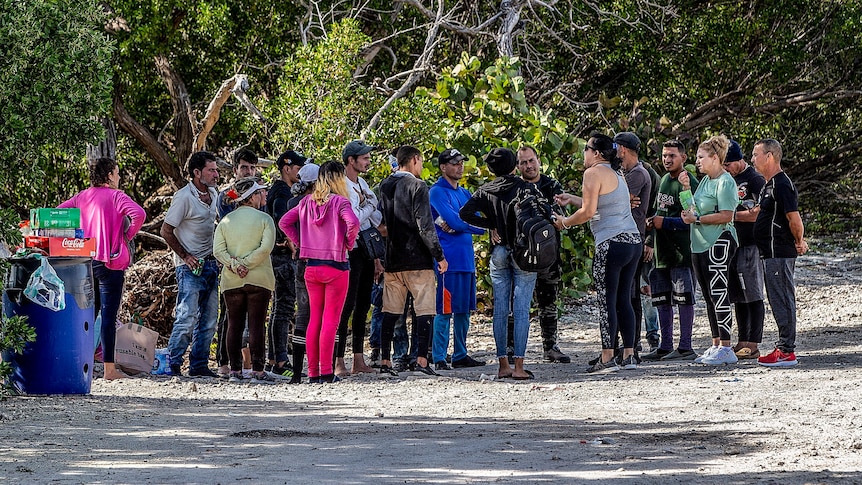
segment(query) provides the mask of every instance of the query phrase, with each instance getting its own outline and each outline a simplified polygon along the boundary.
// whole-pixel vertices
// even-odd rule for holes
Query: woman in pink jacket
[[[101,337],[104,365],[104,378],[108,380],[130,377],[114,366],[114,355],[117,314],[121,303],[125,270],[130,265],[134,249],[129,243],[142,226],[146,216],[144,209],[118,188],[120,179],[117,162],[109,158],[101,158],[88,162],[91,186],[58,206],[62,208],[79,208],[81,212],[81,223],[85,238],[96,238],[96,253],[92,266],[95,285],[96,306],[101,317]]]
[[[307,260],[305,279],[309,296],[310,318],[306,335],[306,349],[308,357],[308,374],[310,383],[330,383],[340,380],[334,375],[332,358],[335,339],[349,283],[349,267],[347,253],[353,245],[359,231],[359,222],[351,207],[344,175],[345,167],[335,160],[321,165],[317,182],[311,195],[304,198],[299,205],[286,213],[279,222],[279,227],[293,243],[299,247],[299,258]],[[294,225],[299,220],[299,231]]]

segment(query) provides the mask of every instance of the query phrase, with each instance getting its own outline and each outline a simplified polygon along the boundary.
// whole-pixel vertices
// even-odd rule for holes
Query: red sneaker
[[[782,352],[780,349],[776,348],[774,351],[767,355],[758,358],[758,364],[769,367],[787,367],[796,365],[798,362],[794,353],[793,352],[787,353]]]

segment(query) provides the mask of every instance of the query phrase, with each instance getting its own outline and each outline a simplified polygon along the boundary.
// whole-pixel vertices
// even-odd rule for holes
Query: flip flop
[[[515,376],[511,376],[512,379],[517,380],[528,380],[535,379],[535,377],[533,373],[529,370],[525,370],[525,371],[528,375],[524,377]]]

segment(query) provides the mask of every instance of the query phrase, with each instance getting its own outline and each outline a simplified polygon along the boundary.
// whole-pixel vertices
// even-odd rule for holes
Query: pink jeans
[[[310,318],[306,335],[306,350],[308,358],[308,374],[310,378],[333,374],[333,366],[332,359],[336,335],[349,284],[349,271],[335,269],[330,266],[306,266],[305,279],[309,296]]]

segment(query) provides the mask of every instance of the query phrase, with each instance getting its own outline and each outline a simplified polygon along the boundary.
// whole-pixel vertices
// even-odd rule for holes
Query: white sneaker
[[[738,362],[738,359],[733,351],[731,347],[721,347],[707,358],[702,359],[701,363],[704,364],[711,365],[734,364]]]
[[[253,371],[251,368],[245,369],[247,368],[243,368],[242,371],[242,375],[243,379],[251,379],[253,376]]]
[[[698,357],[694,359],[694,363],[703,363],[704,359],[708,358],[715,353],[721,348],[717,346],[712,346],[706,350],[703,354]]]

